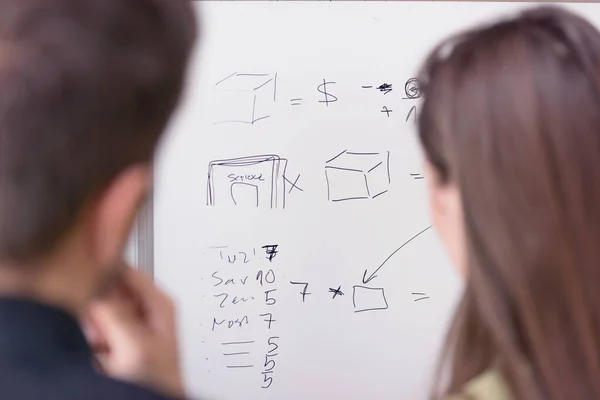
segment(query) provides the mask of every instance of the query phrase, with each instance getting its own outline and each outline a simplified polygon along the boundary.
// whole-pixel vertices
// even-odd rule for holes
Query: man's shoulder
[[[110,378],[90,371],[86,369],[61,369],[50,372],[45,371],[36,373],[31,371],[21,371],[12,369],[0,368],[2,372],[0,376],[0,391],[2,400],[82,400],[176,400],[162,395],[149,389]]]
[[[125,400],[175,400],[174,398],[165,396],[154,391],[146,388],[96,374],[93,378],[90,379],[91,386],[97,387],[98,392],[97,396],[91,393],[85,393],[86,397],[81,397],[92,400],[102,400],[106,399]],[[87,387],[82,387],[81,391],[87,391]]]

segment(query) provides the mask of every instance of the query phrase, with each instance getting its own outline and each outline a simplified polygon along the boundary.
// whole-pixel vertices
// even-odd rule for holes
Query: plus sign
[[[387,115],[387,117],[389,117],[391,112],[393,112],[393,110],[388,109],[385,105],[381,111],[382,113],[386,113]]]

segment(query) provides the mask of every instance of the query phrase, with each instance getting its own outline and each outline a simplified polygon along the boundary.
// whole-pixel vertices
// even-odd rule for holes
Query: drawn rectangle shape
[[[350,152],[346,150],[326,162],[325,171],[329,200],[335,202],[354,200],[374,199],[388,192],[391,181],[389,167],[390,152],[377,153],[357,152]]]
[[[209,164],[207,195],[207,204],[211,206],[220,205],[227,206],[239,206],[269,208],[284,208],[286,191],[285,172],[287,165],[287,160],[275,155],[260,155],[213,161]]]
[[[325,168],[327,182],[331,183],[328,186],[329,199],[334,202],[352,199],[368,199],[369,195],[365,183],[364,174],[360,171],[352,171],[334,168]]]
[[[353,304],[355,309],[354,313],[362,312],[380,310],[384,310],[388,308],[387,301],[385,297],[385,293],[383,288],[371,288],[363,286],[353,286]]]

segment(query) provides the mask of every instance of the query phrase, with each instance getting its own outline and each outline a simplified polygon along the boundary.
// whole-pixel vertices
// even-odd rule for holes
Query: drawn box
[[[355,313],[362,312],[380,310],[384,310],[388,308],[388,304],[385,295],[384,288],[371,288],[363,286],[353,286],[353,304],[355,309]]]
[[[378,153],[363,153],[344,151],[326,162],[325,169],[329,200],[335,202],[354,200],[374,199],[388,192],[389,186],[391,182],[389,168],[390,152]]]
[[[235,73],[218,82],[215,86],[215,104],[217,105],[216,118],[216,123],[237,123],[252,124],[270,117],[275,100],[276,92],[276,74],[264,74]]]
[[[273,208],[284,208],[286,191],[285,173],[287,166],[287,160],[275,155],[260,155],[254,156],[213,161],[209,164],[207,196],[207,204],[211,206],[220,205]]]

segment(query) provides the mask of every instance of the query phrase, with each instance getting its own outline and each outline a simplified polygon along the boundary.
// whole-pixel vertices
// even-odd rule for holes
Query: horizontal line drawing
[[[353,288],[353,305],[356,313],[366,312],[371,311],[384,310],[388,308],[387,300],[385,294],[384,288],[372,288],[364,286],[356,285]]]
[[[271,116],[268,111],[272,106],[276,99],[277,83],[277,74],[259,73],[240,73],[236,72],[225,77],[217,82],[214,88],[217,96],[216,102],[223,105],[219,110],[219,114],[224,114],[218,117],[214,125],[234,123],[253,125],[260,121],[270,118]]]
[[[236,74],[239,76],[251,76],[260,77],[269,76],[269,74],[262,73],[262,74],[243,73],[241,74]]]
[[[285,208],[287,183],[289,182],[285,175],[287,167],[287,160],[275,155],[261,155],[210,161],[208,170],[207,195],[207,206],[225,205],[272,208]],[[297,187],[297,179],[292,188]]]
[[[346,151],[346,154],[351,155],[357,155],[368,156],[377,155],[381,153],[377,153],[361,152],[352,152]]]
[[[358,169],[346,168],[331,166],[327,167],[326,168],[338,170],[344,171],[357,172],[363,172],[362,170]]]
[[[415,302],[431,298],[424,293],[417,292],[413,292],[412,295],[417,296],[421,296],[413,301],[415,301]]]
[[[363,197],[352,197],[340,199],[333,199],[332,202],[340,202],[354,200],[364,200],[370,198],[366,196]]]
[[[325,179],[327,187],[328,200],[335,203],[344,201],[374,199],[384,194],[388,193],[391,182],[390,167],[390,152],[360,152],[344,150],[325,162]]]
[[[235,341],[233,342],[226,342],[220,343],[224,346],[235,345],[248,344],[252,344],[256,342],[254,341]]]
[[[247,347],[252,345],[256,342],[253,340],[243,341],[237,341],[223,342],[220,344],[227,349],[221,354],[228,359],[231,359],[237,357],[244,357],[251,354],[246,349]],[[254,365],[246,364],[242,364],[232,363],[225,366],[229,369],[237,369],[252,368]]]

